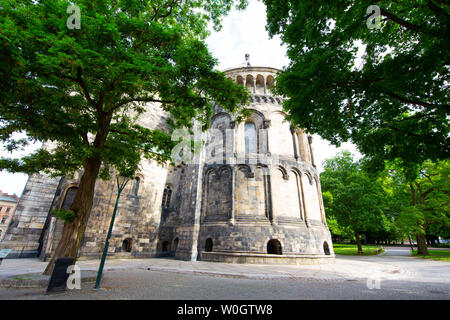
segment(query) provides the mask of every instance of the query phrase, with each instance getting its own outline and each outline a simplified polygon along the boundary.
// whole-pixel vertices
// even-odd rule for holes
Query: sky
[[[207,39],[208,46],[213,55],[219,62],[218,69],[222,71],[231,68],[243,65],[245,58],[245,54],[250,54],[250,62],[252,66],[259,66],[272,67],[280,69],[288,65],[289,60],[286,56],[286,47],[282,45],[280,38],[276,37],[269,39],[269,35],[265,29],[266,21],[265,7],[260,1],[254,0],[250,0],[247,9],[243,11],[234,11],[224,18],[222,23],[223,27],[221,31],[217,32],[212,32],[211,36]],[[354,154],[356,158],[362,157],[354,145],[350,143],[345,143],[339,148],[330,145],[328,141],[321,139],[319,135],[314,135],[312,145],[316,166],[320,173],[323,170],[322,163],[325,159],[334,157],[342,149],[348,150]],[[29,176],[22,174],[13,174],[2,171],[0,173],[0,190],[7,193],[21,195]],[[0,152],[2,157],[12,157],[16,158],[31,152],[40,147],[40,144],[36,144],[20,152],[9,154],[0,147]]]

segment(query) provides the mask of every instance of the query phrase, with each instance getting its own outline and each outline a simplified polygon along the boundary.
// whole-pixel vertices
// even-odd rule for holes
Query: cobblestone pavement
[[[43,289],[10,289],[0,288],[0,299],[220,299],[380,299],[450,299],[450,262],[436,261],[405,256],[392,256],[386,255],[361,257],[337,256],[335,264],[298,266],[282,265],[246,265],[204,262],[190,262],[164,258],[125,260],[107,260],[102,285],[103,291],[94,290],[89,284],[83,284],[82,290],[76,290],[56,295],[45,295]],[[11,276],[35,272],[42,272],[47,264],[35,259],[7,259],[0,266],[0,277]],[[81,270],[97,270],[99,261],[78,261]]]

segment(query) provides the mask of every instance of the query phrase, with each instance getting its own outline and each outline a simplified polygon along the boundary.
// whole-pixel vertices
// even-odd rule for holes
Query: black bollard
[[[66,258],[60,258],[56,259],[54,267],[51,276],[47,289],[46,293],[51,293],[62,292],[66,290],[67,284],[67,280],[70,275],[67,271],[69,266],[73,265],[74,258],[70,258],[64,257]]]

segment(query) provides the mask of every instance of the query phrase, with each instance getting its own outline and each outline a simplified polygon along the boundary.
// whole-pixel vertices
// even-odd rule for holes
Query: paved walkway
[[[335,264],[294,266],[284,265],[251,265],[204,262],[192,262],[163,258],[127,260],[107,260],[100,291],[93,289],[93,284],[82,284],[80,290],[69,290],[63,293],[52,295],[45,294],[45,288],[0,288],[0,299],[62,300],[66,299],[101,300],[131,299],[160,300],[261,300],[349,299],[387,300],[398,299],[412,300],[419,299],[450,299],[450,262],[385,254],[376,256],[337,256]],[[0,278],[23,275],[29,273],[42,272],[47,264],[35,259],[4,260],[0,268]],[[81,271],[96,272],[100,261],[78,261]]]
[[[389,247],[385,248],[385,253],[384,251],[383,255],[394,256],[411,256],[411,252],[410,248],[402,247]]]
[[[104,275],[108,276],[108,271],[125,269],[159,271],[174,273],[196,274],[237,278],[262,279],[291,278],[303,278],[325,280],[341,280],[346,281],[367,279],[373,277],[394,280],[404,280],[446,283],[450,284],[450,262],[409,257],[400,252],[400,255],[393,255],[388,252],[399,254],[399,251],[388,250],[386,254],[375,256],[338,256],[334,264],[308,265],[269,265],[247,264],[233,264],[198,261],[194,262],[163,258],[139,259],[117,259],[107,260],[104,269]],[[31,273],[43,272],[47,264],[37,259],[5,259],[0,267],[0,278],[15,276]],[[78,261],[77,264],[83,271],[98,270],[99,260]]]

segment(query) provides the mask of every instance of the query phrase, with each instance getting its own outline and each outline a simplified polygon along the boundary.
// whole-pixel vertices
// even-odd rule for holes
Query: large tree
[[[385,193],[380,183],[379,183],[362,170],[360,163],[355,162],[348,151],[343,151],[333,158],[325,160],[324,165],[324,170],[320,176],[323,193],[326,207],[327,215],[337,222],[341,230],[351,230],[356,240],[358,248],[358,252],[362,253],[361,235],[366,232],[375,232],[381,230],[383,227],[384,212],[386,208]]]
[[[290,120],[313,133],[317,133],[337,145],[344,141],[353,141],[371,162],[372,169],[383,169],[384,160],[400,159],[402,167],[410,168],[410,175],[425,160],[446,159],[449,154],[449,129],[448,118],[450,110],[448,85],[450,61],[449,20],[450,5],[448,1],[429,0],[417,1],[406,0],[394,1],[361,1],[353,0],[337,1],[315,0],[263,0],[267,7],[267,28],[271,36],[279,35],[288,48],[287,54],[292,62],[278,75],[275,92],[288,98],[284,103]],[[368,9],[369,5],[377,5],[380,9],[381,28],[372,28],[371,24],[376,12]]]
[[[77,11],[68,10],[69,2],[61,0],[16,0],[0,2],[0,138],[11,152],[33,141],[51,142],[52,148],[43,149],[17,160],[5,158],[0,160],[0,168],[15,172],[35,173],[44,172],[56,176],[70,176],[78,170],[82,172],[77,193],[70,209],[76,214],[73,220],[65,222],[62,238],[45,272],[50,273],[55,257],[66,256],[76,258],[92,207],[95,183],[98,177],[107,179],[114,170],[131,177],[143,158],[163,161],[169,159],[172,143],[168,131],[145,128],[138,123],[143,112],[151,112],[157,102],[168,114],[167,124],[170,128],[191,127],[195,118],[207,127],[213,111],[212,104],[216,103],[230,112],[238,112],[248,101],[248,92],[214,69],[217,63],[203,42],[208,33],[208,22],[219,30],[221,17],[234,7],[244,8],[247,1],[221,0],[200,0],[192,1],[170,0],[77,0],[75,4],[80,8],[80,28],[76,28],[76,20],[67,21]],[[17,132],[26,133],[26,139],[17,139]]]
[[[429,235],[446,237],[449,233],[450,227],[450,188],[449,184],[450,164],[448,160],[436,162],[426,161],[419,167],[415,179],[409,179],[405,173],[403,168],[394,162],[388,163],[384,172],[385,188],[389,189],[393,200],[390,211],[393,215],[395,225],[402,235],[407,236],[412,235],[416,237],[419,254],[427,254],[428,252],[425,236]]]

